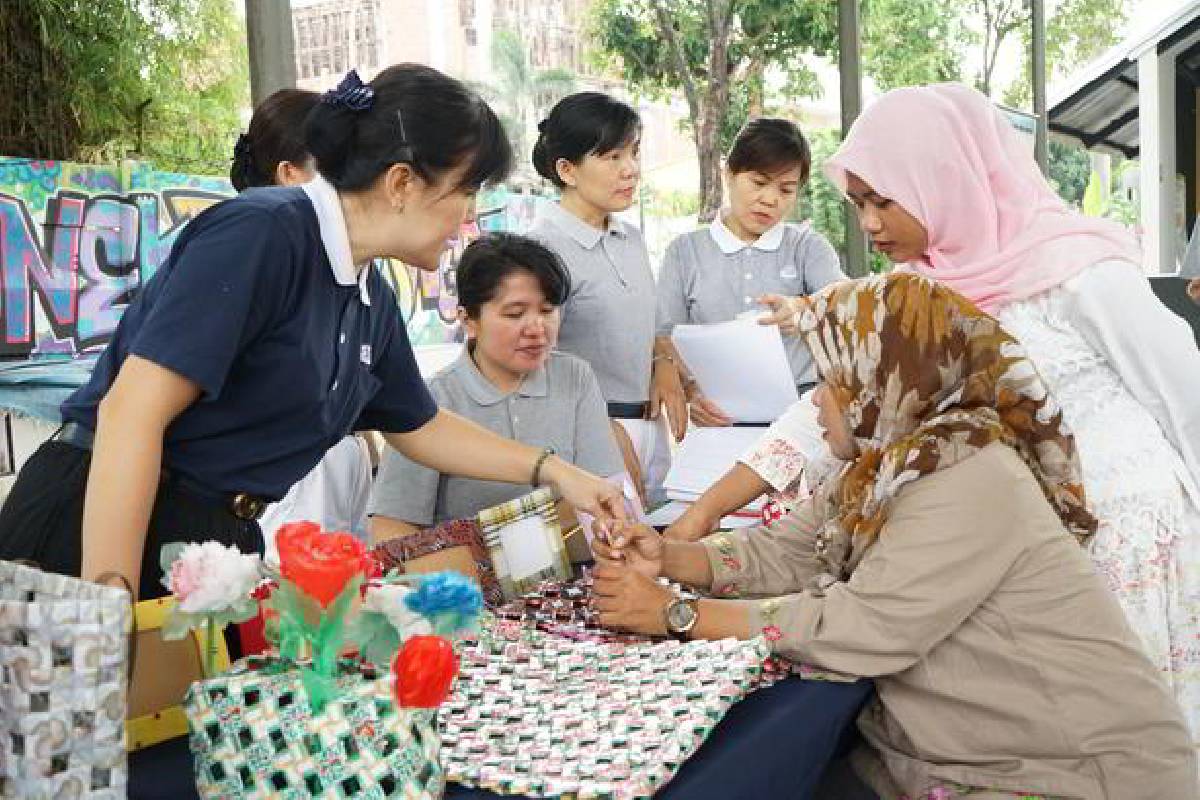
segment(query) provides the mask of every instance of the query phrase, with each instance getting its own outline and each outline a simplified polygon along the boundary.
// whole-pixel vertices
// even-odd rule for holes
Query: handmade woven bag
[[[128,650],[132,615],[130,595],[126,590],[50,573],[18,564],[0,561],[0,797],[27,800],[78,798],[124,800],[127,782],[125,721],[127,705]]]
[[[281,660],[256,657],[242,660],[221,676],[194,684],[185,699],[198,792],[201,797],[228,800],[266,800],[270,798],[327,798],[331,800],[433,800],[442,796],[445,781],[439,761],[440,741],[433,723],[433,710],[403,710],[394,703],[389,675],[348,661],[340,665],[339,692],[317,716],[312,711],[299,672]]]

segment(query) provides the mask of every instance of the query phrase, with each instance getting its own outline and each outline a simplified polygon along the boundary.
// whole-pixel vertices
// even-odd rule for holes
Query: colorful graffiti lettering
[[[160,172],[144,162],[126,161],[118,165],[89,165],[0,157],[0,358],[28,358],[46,355],[73,355],[98,350],[109,341],[125,308],[165,259],[183,226],[207,207],[234,193],[225,179]],[[462,334],[456,320],[457,298],[453,283],[454,267],[465,245],[483,230],[524,229],[533,206],[531,199],[501,193],[482,198],[482,204],[490,209],[465,229],[436,272],[422,272],[397,262],[382,262],[383,273],[396,289],[399,309],[415,345],[460,341]]]

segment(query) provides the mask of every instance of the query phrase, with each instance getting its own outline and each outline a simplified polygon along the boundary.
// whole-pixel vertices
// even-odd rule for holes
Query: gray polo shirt
[[[621,473],[624,468],[594,374],[584,361],[564,353],[552,352],[544,368],[529,374],[519,388],[506,396],[481,374],[465,348],[457,360],[434,376],[428,385],[439,406],[459,414],[500,435],[538,447],[552,446],[563,459],[593,473],[604,477]],[[531,492],[530,486],[448,476],[416,463],[389,447],[384,456],[371,495],[370,512],[422,526],[475,516],[480,510]]]
[[[646,402],[649,397],[652,351],[656,325],[655,285],[648,254],[641,232],[610,215],[607,229],[599,231],[555,204],[544,204],[530,234],[559,254],[571,273],[572,293],[564,305],[557,348],[583,358],[593,368],[606,402]]]
[[[789,296],[808,295],[833,282],[845,279],[837,253],[825,237],[806,224],[797,225],[782,223],[767,231],[753,243],[743,242],[727,229],[719,215],[708,228],[693,231],[676,238],[667,249],[658,278],[658,334],[669,335],[676,324],[706,324],[730,321],[747,311],[766,311],[755,299],[764,294],[773,293]],[[793,335],[783,337],[796,384],[810,383],[817,380],[811,354],[801,338]]]

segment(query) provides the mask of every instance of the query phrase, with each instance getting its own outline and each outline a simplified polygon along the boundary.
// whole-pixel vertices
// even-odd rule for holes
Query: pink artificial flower
[[[261,580],[261,558],[256,554],[243,554],[235,547],[210,540],[202,543],[190,543],[183,547],[169,568],[167,575],[167,587],[178,602],[179,610],[186,613],[217,613],[229,610],[249,599]]]
[[[775,625],[767,625],[762,630],[764,636],[768,641],[775,642],[779,641],[783,635],[781,629]]]
[[[169,576],[169,589],[181,605],[187,603],[189,598],[202,586],[203,578],[203,564],[197,559],[178,558],[171,564]]]

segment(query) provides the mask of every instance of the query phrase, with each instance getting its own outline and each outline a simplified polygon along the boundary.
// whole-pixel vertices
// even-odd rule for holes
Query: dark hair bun
[[[556,169],[560,158],[578,164],[589,154],[603,154],[624,146],[638,137],[641,129],[640,117],[631,106],[606,94],[595,92],[580,92],[566,97],[558,102],[547,117],[538,125],[540,134],[532,152],[532,163],[538,174],[561,188],[564,184]]]
[[[420,177],[433,183],[455,168],[466,166],[458,187],[476,189],[489,182],[501,181],[511,169],[513,150],[493,109],[462,83],[432,68],[415,64],[401,64],[385,69],[368,83],[375,97],[369,108],[350,108],[345,104],[319,103],[309,115],[304,135],[320,174],[341,191],[365,190],[392,165],[407,162]]]
[[[254,156],[251,144],[247,134],[241,133],[238,138],[234,151],[229,177],[234,189],[239,193],[250,187],[263,184],[254,163]]]
[[[301,134],[306,117],[318,101],[317,93],[286,88],[270,95],[255,109],[247,132],[240,135],[235,148],[229,179],[238,192],[248,188],[274,184],[278,165],[285,161],[300,165],[308,161],[309,153]]]

